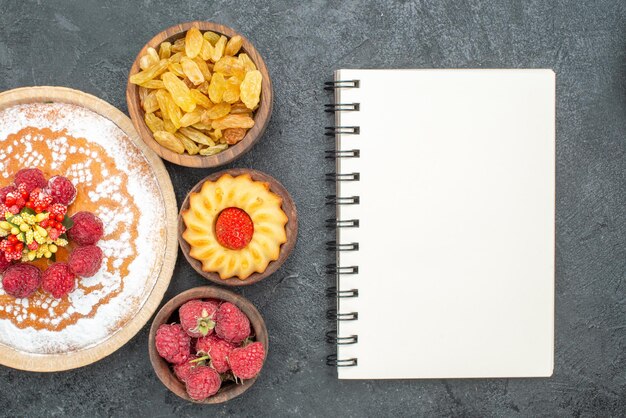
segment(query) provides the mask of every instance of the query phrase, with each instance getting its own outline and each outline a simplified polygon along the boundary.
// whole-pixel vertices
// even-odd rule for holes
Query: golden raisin
[[[229,128],[224,130],[223,135],[226,143],[230,145],[236,144],[244,138],[247,130],[243,128]]]
[[[194,110],[196,106],[195,101],[191,98],[190,91],[186,84],[177,77],[172,72],[167,72],[162,75],[162,77],[165,87],[169,92],[175,103],[186,112],[190,112]]]
[[[184,146],[178,138],[172,134],[166,131],[158,131],[153,134],[155,140],[161,145],[177,153],[182,154],[185,150]]]
[[[192,60],[196,63],[196,64],[203,75],[205,80],[206,81],[210,81],[211,77],[211,72],[206,62],[202,59],[198,57],[197,57]]]
[[[161,131],[165,130],[163,120],[158,117],[153,113],[145,113],[144,117],[146,124],[148,127],[153,133],[157,131]]]
[[[138,89],[138,94],[140,101],[143,107],[143,103],[146,98],[150,92],[151,91],[147,88],[143,86],[139,86]]]
[[[237,58],[230,56],[225,56],[215,63],[213,71],[221,73],[225,76],[237,76],[243,80],[245,72],[243,66]]]
[[[244,128],[248,129],[254,126],[254,121],[251,117],[243,115],[228,115],[221,118],[212,121],[212,125],[213,129],[241,128]]]
[[[141,86],[146,88],[149,89],[157,89],[164,88],[164,84],[163,84],[162,80],[156,80],[152,79],[154,80],[149,80],[144,83],[141,84]]]
[[[174,54],[170,56],[171,57],[167,60],[171,63],[179,63],[181,59],[184,55],[182,52],[178,52]]]
[[[156,95],[160,110],[162,111],[165,119],[169,119],[176,128],[180,128],[180,119],[182,116],[181,110],[178,106],[174,101],[170,93],[167,90],[161,89],[157,91]]]
[[[242,53],[238,55],[238,59],[245,70],[246,72],[248,71],[252,71],[257,69],[255,64],[254,63],[246,53]]]
[[[204,39],[203,42],[199,55],[199,56],[203,61],[207,61],[210,60],[214,52],[214,47],[208,40]]]
[[[178,39],[173,43],[171,48],[172,50],[172,52],[176,53],[181,52],[185,50],[185,38],[182,38]]]
[[[258,104],[260,100],[261,87],[262,83],[262,77],[261,73],[257,70],[253,70],[246,73],[245,77],[240,86],[240,97],[242,102],[250,109],[254,109]]]
[[[204,110],[198,108],[191,112],[185,113],[180,120],[181,126],[183,127],[187,127],[199,122],[200,122],[201,117],[204,112]]]
[[[185,53],[189,58],[193,58],[197,56],[200,52],[204,39],[201,33],[197,28],[193,27],[187,31],[185,39]]]
[[[182,66],[179,61],[178,63],[174,62],[170,62],[168,65],[168,70],[178,77],[185,77],[185,75],[183,71]]]
[[[173,124],[171,120],[167,119],[163,119],[164,125],[164,129],[168,132],[172,133],[176,133],[177,131],[177,127]]]
[[[214,46],[218,41],[220,39],[220,35],[217,34],[217,33],[210,31],[208,31],[203,34],[204,38]]]
[[[224,92],[226,88],[226,81],[221,73],[214,73],[211,80],[209,85],[208,92],[210,100],[214,103],[218,103],[222,102]]]
[[[206,145],[211,145],[209,146],[215,145],[214,141],[206,135],[199,131],[191,127],[180,127],[180,132],[191,139],[195,142]]]
[[[201,149],[199,152],[201,155],[208,156],[217,154],[221,152],[227,148],[229,146],[226,144],[220,144],[218,145],[217,145]]]
[[[240,81],[236,77],[232,77],[227,80],[226,86],[223,97],[223,101],[229,103],[234,103],[238,101],[240,97],[240,86],[239,88]]]
[[[179,132],[175,132],[174,136],[179,139],[185,149],[190,155],[194,155],[198,153],[200,148],[199,147],[195,142],[181,133]]]
[[[227,103],[219,103],[214,106],[207,111],[206,113],[209,119],[218,119],[225,116],[229,114],[231,107],[231,105]]]
[[[160,59],[169,59],[171,56],[171,48],[172,44],[169,42],[162,42],[159,48],[159,55]]]
[[[190,92],[192,99],[199,105],[207,109],[212,107],[214,105],[213,104],[208,97],[198,90],[193,88]]]
[[[195,85],[198,85],[205,81],[204,75],[200,70],[197,64],[191,59],[187,57],[183,57],[180,64],[181,64],[184,75]]]
[[[148,68],[138,73],[132,75],[129,80],[131,83],[139,85],[151,80],[160,75],[167,69],[168,60],[161,60],[149,68]]]
[[[250,114],[250,109],[244,104],[240,102],[234,104],[232,104],[230,113],[233,114]]]
[[[226,55],[233,56],[237,54],[241,48],[243,44],[243,39],[240,35],[236,35],[231,38],[228,41],[225,48],[224,54]]]
[[[227,38],[226,37],[222,35],[215,45],[213,54],[211,58],[213,62],[217,62],[223,56],[227,40]]]
[[[142,106],[145,112],[149,113],[154,112],[159,109],[159,104],[157,100],[157,92],[155,91],[151,91],[147,96],[143,102]]]
[[[205,82],[198,86],[197,89],[202,93],[206,95],[208,95],[209,82],[205,80]]]

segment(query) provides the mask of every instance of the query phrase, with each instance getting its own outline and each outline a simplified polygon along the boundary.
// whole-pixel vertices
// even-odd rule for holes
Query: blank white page
[[[339,379],[509,377],[551,376],[553,369],[554,333],[555,182],[555,74],[550,70],[340,70],[335,73],[336,80],[360,80],[360,88],[338,89],[335,98],[338,103],[360,103],[360,111],[338,113],[335,122],[341,126],[360,126],[360,135],[337,135],[338,150],[360,149],[360,158],[338,159],[337,168],[340,173],[361,173],[359,182],[338,182],[338,196],[360,196],[360,204],[337,206],[339,219],[359,219],[360,227],[338,229],[339,243],[359,242],[359,251],[338,253],[339,266],[358,266],[359,274],[339,276],[339,290],[359,289],[358,297],[338,300],[339,312],[358,312],[358,320],[338,322],[338,336],[358,335],[357,344],[338,346],[338,359],[357,358],[357,366],[338,368]]]

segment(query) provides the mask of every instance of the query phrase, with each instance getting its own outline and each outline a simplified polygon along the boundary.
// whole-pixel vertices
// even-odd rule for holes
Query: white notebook
[[[339,70],[335,72],[335,119],[337,166],[337,289],[338,293],[337,354],[328,360],[338,363],[338,377],[344,379],[526,377],[550,376],[553,372],[554,338],[555,185],[555,76],[552,70]]]

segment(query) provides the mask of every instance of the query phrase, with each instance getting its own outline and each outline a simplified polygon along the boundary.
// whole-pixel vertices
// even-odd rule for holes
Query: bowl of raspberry
[[[149,353],[151,362],[158,377],[167,388],[181,398],[190,402],[209,404],[223,403],[240,395],[252,386],[261,372],[268,351],[268,335],[264,320],[251,302],[239,295],[218,287],[204,286],[188,290],[176,296],[165,304],[156,315],[151,327],[149,337]]]

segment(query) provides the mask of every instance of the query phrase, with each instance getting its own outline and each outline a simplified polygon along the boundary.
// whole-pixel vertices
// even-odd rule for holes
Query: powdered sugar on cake
[[[106,118],[79,106],[57,103],[40,103],[14,106],[0,112],[0,186],[6,185],[20,168],[38,167],[48,176],[56,174],[68,177],[78,189],[78,199],[70,207],[71,213],[89,209],[101,218],[105,226],[104,237],[98,244],[104,252],[103,266],[94,277],[79,279],[78,287],[65,299],[56,300],[44,293],[38,293],[28,299],[15,299],[5,294],[0,285],[0,343],[22,351],[41,354],[74,351],[94,346],[110,337],[138,312],[148,297],[159,275],[165,243],[164,202],[152,169],[139,150],[118,126]]]

